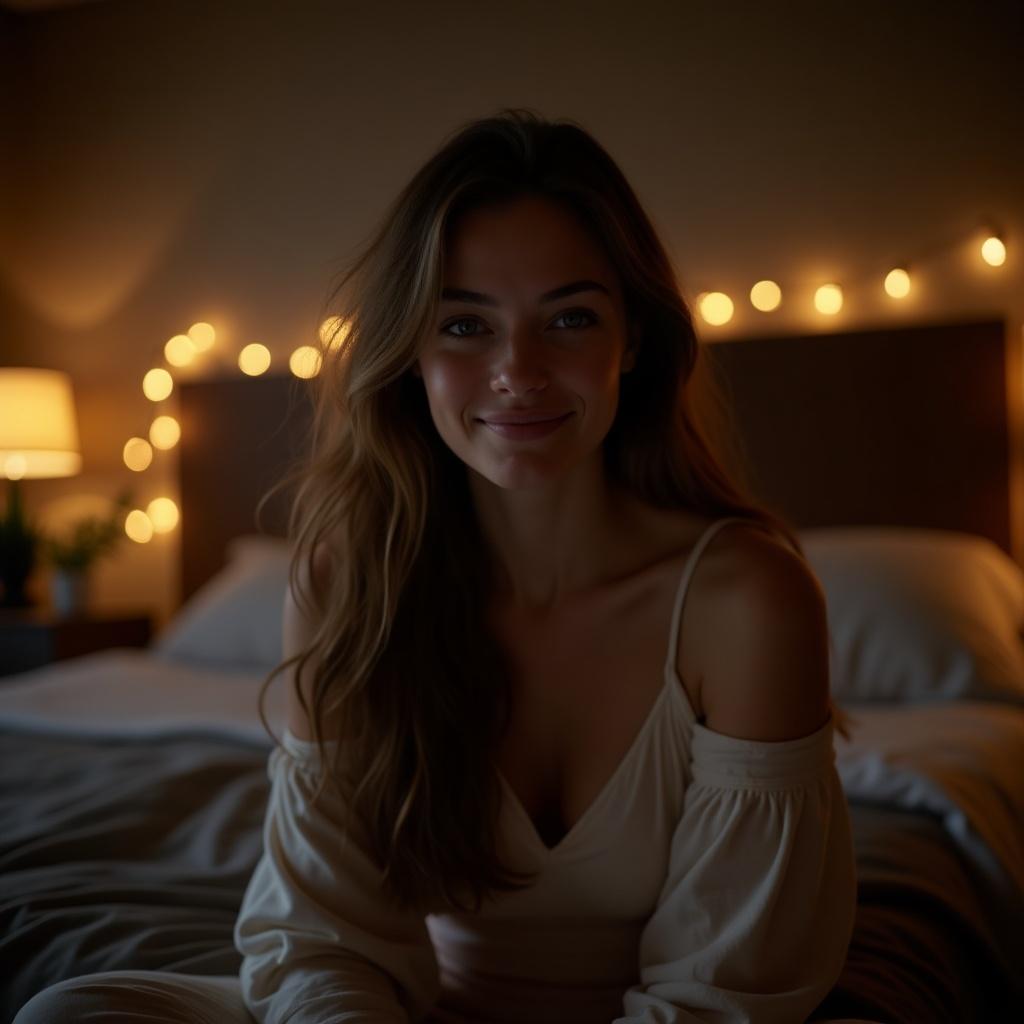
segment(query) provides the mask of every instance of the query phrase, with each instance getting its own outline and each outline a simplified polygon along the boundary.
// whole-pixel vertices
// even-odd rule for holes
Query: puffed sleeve
[[[242,955],[241,982],[245,1002],[256,1019],[264,1024],[390,1024],[423,1018],[439,994],[438,964],[423,915],[398,911],[385,901],[381,871],[368,852],[365,830],[353,819],[343,844],[343,823],[349,821],[338,787],[326,787],[314,805],[316,747],[287,733],[269,757],[268,772],[272,784],[263,832],[264,849],[245,894],[235,929],[235,944]]]
[[[624,1014],[612,1024],[796,1024],[805,1020],[832,988],[841,973],[852,934],[856,900],[856,872],[848,806],[835,766],[834,744],[832,716],[817,732],[792,740],[773,742],[736,739],[694,724],[690,784],[684,796],[684,808],[673,835],[669,869],[655,908],[640,936],[640,983],[624,992]]]

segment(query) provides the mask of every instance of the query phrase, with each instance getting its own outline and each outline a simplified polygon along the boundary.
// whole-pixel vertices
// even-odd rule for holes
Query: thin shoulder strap
[[[718,531],[729,523],[740,522],[756,526],[764,526],[760,521],[746,517],[732,516],[719,519],[711,523],[699,537],[686,561],[677,590],[671,619],[668,652],[665,667],[666,672],[674,671],[677,661],[681,616],[690,581],[702,553]]]

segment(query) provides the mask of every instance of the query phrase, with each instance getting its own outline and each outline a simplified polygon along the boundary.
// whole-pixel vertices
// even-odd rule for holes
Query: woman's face
[[[543,487],[588,458],[596,458],[617,411],[620,374],[632,368],[635,356],[628,337],[621,286],[601,248],[567,209],[547,200],[533,197],[471,211],[460,220],[446,250],[442,302],[414,370],[423,381],[433,421],[443,440],[463,462],[501,488]]]

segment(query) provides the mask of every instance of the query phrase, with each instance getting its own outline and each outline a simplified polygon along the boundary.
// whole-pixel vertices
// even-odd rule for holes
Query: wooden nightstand
[[[35,668],[59,660],[111,647],[146,647],[151,640],[152,620],[148,614],[122,615],[115,613],[102,613],[60,618],[47,608],[10,609],[0,607],[0,676]]]

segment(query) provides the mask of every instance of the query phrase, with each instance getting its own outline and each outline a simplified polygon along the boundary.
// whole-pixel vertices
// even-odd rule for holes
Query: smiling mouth
[[[553,422],[557,420],[562,419],[571,414],[571,412],[559,415],[541,414],[533,416],[494,418],[481,418],[481,422],[497,425],[519,425],[536,423]]]
[[[493,432],[507,439],[526,440],[545,436],[553,432],[574,415],[571,411],[560,416],[529,420],[518,419],[514,420],[503,419],[499,420],[480,419],[479,421]]]

